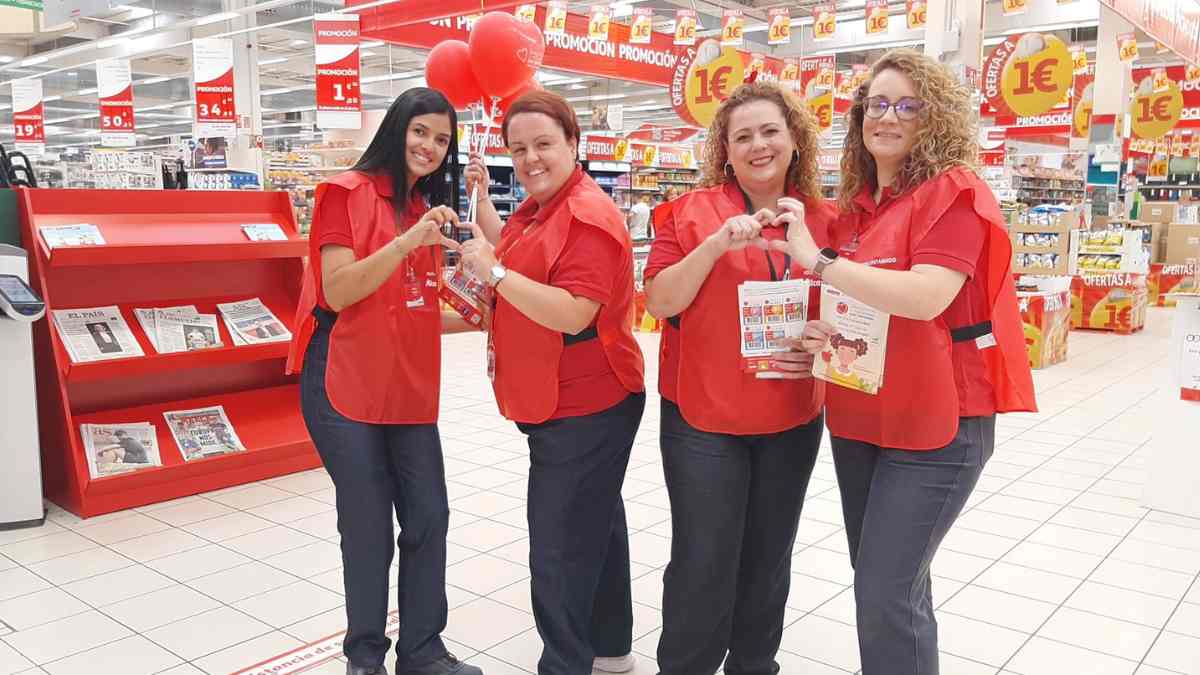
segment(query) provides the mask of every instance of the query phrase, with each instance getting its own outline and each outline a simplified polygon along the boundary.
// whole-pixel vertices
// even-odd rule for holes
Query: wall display
[[[236,135],[236,112],[234,90],[233,57],[233,40],[226,38],[202,38],[193,40],[194,117],[195,121],[193,135],[199,139],[220,136],[229,137]]]
[[[791,17],[789,8],[784,7],[782,8],[774,8],[769,11],[768,44],[773,45],[788,44],[791,40]]]
[[[15,145],[18,150],[32,156],[39,156],[44,152],[45,136],[43,94],[42,80],[38,78],[14,80],[11,85]]]
[[[1074,62],[1065,42],[1053,34],[1026,33],[1009,36],[992,50],[984,64],[983,95],[998,115],[1036,116],[1050,111],[1062,101],[1071,87]]]
[[[813,6],[813,22],[812,26],[813,34],[813,40],[818,41],[827,40],[833,38],[836,32],[836,7],[833,1]]]
[[[359,129],[362,125],[362,103],[360,85],[360,31],[358,14],[324,14],[313,17],[315,51],[316,121],[317,127],[329,129]]]
[[[720,44],[723,46],[739,46],[743,43],[744,19],[744,15],[740,9],[727,9],[723,9],[722,20],[722,27]]]
[[[129,60],[125,59],[97,60],[97,86],[100,116],[101,145],[107,147],[133,147],[136,142],[131,73]]]

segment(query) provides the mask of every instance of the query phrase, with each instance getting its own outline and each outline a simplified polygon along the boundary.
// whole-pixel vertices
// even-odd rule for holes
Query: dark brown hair
[[[581,132],[577,117],[573,109],[564,98],[555,93],[544,91],[534,91],[520,97],[512,104],[504,117],[501,130],[502,137],[506,145],[508,144],[508,130],[510,121],[517,115],[524,113],[541,113],[555,120],[562,129],[568,140],[577,144],[581,137]]]
[[[869,345],[865,340],[860,338],[851,340],[840,333],[832,335],[830,342],[835,349],[842,347],[847,347],[855,350],[859,356],[865,355],[869,349]]]

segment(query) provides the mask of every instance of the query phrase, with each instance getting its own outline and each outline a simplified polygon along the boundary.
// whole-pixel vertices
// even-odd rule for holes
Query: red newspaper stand
[[[234,346],[224,322],[218,321],[223,347],[161,355],[152,348],[132,309],[194,304],[201,313],[219,314],[215,304],[258,297],[289,329],[299,296],[307,242],[298,235],[291,206],[284,192],[131,191],[20,189],[22,237],[30,251],[31,284],[47,302],[47,319],[34,324],[43,479],[46,497],[80,516],[89,517],[312,468],[321,465],[301,417],[297,377],[284,375],[288,342]],[[73,364],[50,318],[50,310],[117,305],[146,356]],[[90,477],[79,425],[86,423],[126,423],[149,422],[155,426],[163,466],[94,479]],[[191,409],[220,404],[247,450],[185,462],[163,418],[164,411]],[[90,223],[99,227],[106,245],[49,249],[37,230],[42,226]],[[287,237],[287,241],[249,241],[241,224],[277,223]]]

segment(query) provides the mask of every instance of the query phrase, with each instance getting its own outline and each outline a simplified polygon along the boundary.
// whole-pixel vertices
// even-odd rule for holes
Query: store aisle
[[[1156,387],[1151,369],[1164,355],[1171,310],[1152,309],[1147,331],[1133,336],[1072,332],[1068,362],[1035,373],[1042,413],[1001,417],[998,447],[979,487],[935,563],[935,599],[940,607],[942,672],[951,675],[1010,673],[1025,675],[1200,673],[1200,520],[1147,511],[1138,505],[1154,411],[1145,403]],[[332,485],[319,470],[83,521],[55,507],[43,528],[0,533],[0,673],[102,674],[271,672],[344,673],[335,636],[345,626]],[[481,336],[447,337],[442,425],[451,502],[448,639],[454,652],[494,675],[534,672],[540,646],[530,610],[525,515],[527,453],[523,435],[497,415],[485,375]],[[809,491],[795,551],[790,611],[779,660],[784,674],[830,675],[858,670],[851,576],[827,440]],[[670,515],[657,445],[658,403],[652,394],[624,487],[634,569],[636,674],[653,674],[663,569],[669,557]],[[657,335],[642,335],[653,389]]]

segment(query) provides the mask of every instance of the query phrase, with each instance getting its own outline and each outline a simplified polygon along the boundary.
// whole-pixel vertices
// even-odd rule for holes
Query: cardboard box
[[[1163,307],[1174,307],[1176,303],[1174,298],[1170,297],[1169,293],[1188,292],[1200,292],[1200,288],[1195,288],[1194,277],[1194,268],[1186,265],[1165,265],[1161,263],[1151,264],[1151,270],[1147,282],[1149,301],[1152,305]]]
[[[1082,275],[1074,277],[1071,287],[1071,327],[1075,328],[1112,331],[1123,334],[1128,334],[1144,328],[1149,298],[1146,275],[1121,273],[1094,275]]]
[[[1040,369],[1066,360],[1071,311],[1071,295],[1069,289],[1054,293],[1018,293],[1018,301],[1023,323],[1030,365],[1034,369]]]
[[[1175,221],[1177,205],[1175,202],[1145,202],[1142,206],[1139,215],[1139,219],[1146,222],[1151,222],[1170,223]]]
[[[1185,264],[1189,258],[1200,259],[1200,225],[1179,223],[1172,223],[1168,232],[1165,257],[1162,261],[1166,264]]]

